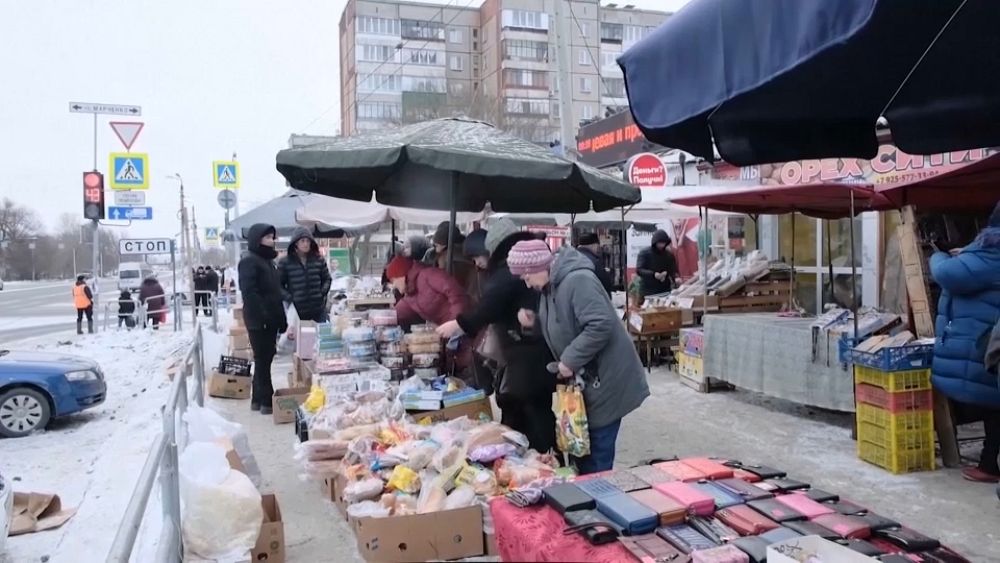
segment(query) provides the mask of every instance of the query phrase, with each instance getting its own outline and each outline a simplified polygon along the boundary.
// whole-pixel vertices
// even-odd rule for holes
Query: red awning
[[[705,207],[716,210],[753,215],[757,214],[778,215],[796,212],[823,219],[836,219],[850,217],[851,199],[853,193],[855,214],[867,211],[888,209],[893,206],[887,199],[875,192],[873,186],[866,184],[818,183],[783,186],[764,186],[749,188],[738,188],[711,194],[672,199],[672,203],[680,205]]]
[[[919,212],[948,213],[985,213],[992,209],[1000,199],[1000,154],[996,154],[970,164],[927,178],[903,184],[891,185],[879,185],[876,189],[878,193],[888,199],[896,208],[914,204]]]

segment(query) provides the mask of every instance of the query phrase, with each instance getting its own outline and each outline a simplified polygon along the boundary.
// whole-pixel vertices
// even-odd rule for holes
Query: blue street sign
[[[149,188],[149,166],[148,155],[143,153],[113,153],[109,154],[110,186],[112,190],[144,190]]]
[[[150,220],[154,217],[152,207],[129,207],[113,206],[108,208],[107,217],[113,220]]]

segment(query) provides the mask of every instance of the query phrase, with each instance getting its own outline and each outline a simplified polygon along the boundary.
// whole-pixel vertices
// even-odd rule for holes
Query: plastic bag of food
[[[390,478],[388,481],[388,488],[410,494],[416,493],[421,489],[421,483],[419,475],[411,469],[405,466],[397,465],[393,470]]]
[[[442,447],[433,456],[431,462],[431,467],[442,473],[447,469],[461,463],[464,458],[464,449],[457,444],[453,444]]]
[[[411,494],[402,494],[396,493],[396,503],[392,514],[395,516],[412,515],[417,513],[418,503],[418,496]]]
[[[367,500],[347,506],[347,512],[348,516],[354,519],[369,517],[380,518],[390,516],[390,510],[378,502]]]
[[[479,465],[466,465],[459,473],[455,480],[456,486],[460,487],[465,486],[472,487],[476,494],[492,496],[495,494],[498,485],[496,476],[494,472],[486,468]]]
[[[313,439],[297,445],[296,450],[295,458],[299,460],[317,461],[322,460],[335,460],[343,458],[347,451],[349,442],[343,440],[327,439]]]
[[[321,409],[326,403],[326,398],[324,389],[318,385],[313,384],[307,397],[303,404],[303,408],[310,413],[315,413]]]
[[[372,424],[368,425],[361,425],[336,431],[333,435],[333,438],[337,440],[351,441],[364,436],[376,437],[380,429],[380,425],[376,424]]]
[[[229,421],[212,409],[195,405],[190,405],[182,417],[188,426],[189,442],[198,442],[223,443],[230,444],[242,463],[244,471],[254,485],[259,487],[261,480],[261,472],[250,447],[248,437],[242,425]]]
[[[193,442],[187,446],[179,461],[181,492],[183,501],[182,524],[183,539],[186,550],[207,559],[233,559],[244,556],[256,543],[263,515],[260,493],[247,476],[230,468],[224,447],[206,442]]]
[[[466,486],[459,486],[450,493],[445,500],[444,509],[449,510],[471,506],[475,503],[476,494],[472,487]]]
[[[318,479],[323,479],[335,476],[340,471],[341,465],[340,460],[323,460],[311,461],[307,460],[303,462],[303,469],[307,477]]]
[[[348,450],[344,457],[345,463],[352,464],[360,464],[366,466],[371,466],[375,458],[375,453],[378,443],[375,438],[368,436],[363,436],[349,442]]]
[[[516,454],[518,448],[514,445],[509,443],[504,444],[480,446],[469,451],[468,457],[471,461],[483,463],[488,463],[504,457]]]
[[[348,484],[344,489],[343,497],[346,502],[351,504],[365,500],[372,500],[380,497],[384,488],[384,483],[380,478],[372,477]]]
[[[432,440],[424,440],[419,442],[408,451],[408,458],[404,463],[408,468],[418,471],[422,470],[430,464],[434,455],[441,446]]]
[[[490,422],[476,427],[469,430],[469,437],[466,443],[470,451],[482,446],[493,445],[499,445],[507,443],[503,435],[511,429],[496,422]]]
[[[437,512],[443,510],[448,496],[444,489],[435,485],[430,485],[422,488],[417,503],[417,514],[423,514]]]
[[[421,391],[428,390],[429,386],[418,376],[412,376],[406,379],[405,379],[399,383],[399,394],[413,393]]]

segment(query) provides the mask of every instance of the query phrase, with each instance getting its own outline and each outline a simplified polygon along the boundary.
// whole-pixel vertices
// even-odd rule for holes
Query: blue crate
[[[934,345],[930,344],[916,344],[882,349],[875,353],[868,353],[851,350],[851,359],[853,364],[865,366],[886,372],[900,371],[929,368],[932,362]]]
[[[844,334],[838,342],[838,355],[840,363],[844,365],[849,365],[853,363],[852,354],[853,352],[854,340]]]

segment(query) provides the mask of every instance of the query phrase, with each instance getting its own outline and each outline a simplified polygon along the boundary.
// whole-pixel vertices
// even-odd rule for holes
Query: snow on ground
[[[29,317],[25,316],[0,318],[0,330],[20,328],[21,329],[49,326],[64,325],[68,322],[75,320],[74,316],[64,314],[56,316],[37,316]],[[65,309],[65,305],[60,306]]]
[[[0,561],[18,562],[48,560],[54,563],[100,561],[105,559],[135,486],[152,440],[162,428],[160,410],[170,384],[164,373],[165,364],[185,354],[192,341],[192,332],[138,331],[123,332],[109,331],[75,338],[70,344],[59,344],[59,337],[52,336],[34,341],[34,349],[82,355],[97,360],[103,368],[108,386],[107,400],[101,406],[54,422],[48,430],[21,439],[0,441],[0,469],[18,491],[34,491],[60,494],[64,507],[77,508],[77,514],[60,529],[10,538],[6,554],[0,556]],[[158,485],[149,501],[157,505]]]

